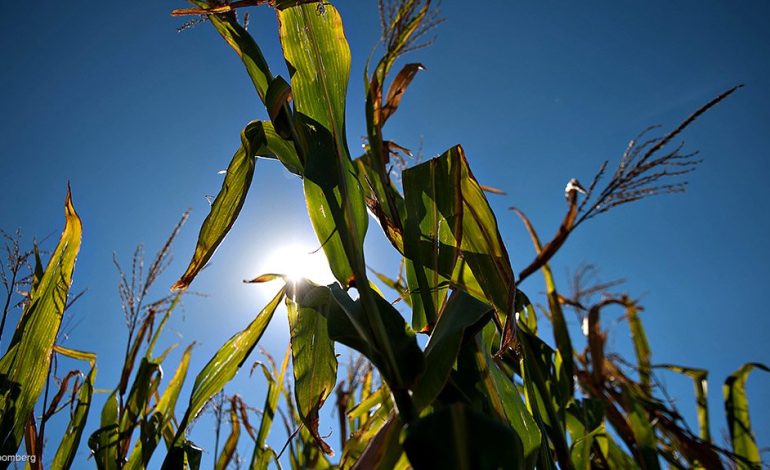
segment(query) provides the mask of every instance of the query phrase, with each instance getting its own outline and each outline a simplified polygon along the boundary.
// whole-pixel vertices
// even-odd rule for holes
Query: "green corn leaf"
[[[668,364],[660,364],[653,367],[656,368],[664,368],[690,377],[693,381],[695,389],[697,412],[700,436],[705,442],[711,442],[709,414],[707,394],[708,394],[708,371],[703,369],[691,368]]]
[[[330,291],[334,301],[325,312],[327,316],[329,335],[332,339],[353,348],[365,355],[377,368],[392,389],[408,389],[423,371],[425,366],[424,357],[417,343],[415,335],[395,308],[378,294],[374,293],[375,301],[389,342],[388,344],[395,358],[395,362],[389,361],[387,356],[374,342],[373,328],[363,310],[361,299],[354,301],[338,285],[332,285]]]
[[[462,218],[463,209],[460,160],[448,154],[404,171],[403,180],[407,216],[405,230],[404,253],[407,260],[407,281],[411,289],[413,309],[412,327],[419,331],[434,325],[447,293],[450,279],[460,258],[460,250],[463,234]],[[477,297],[483,295],[477,291]]]
[[[177,400],[187,375],[193,344],[191,344],[184,352],[179,364],[167,386],[154,408],[151,415],[142,422],[141,435],[135,444],[127,463],[123,468],[133,470],[146,468],[159,442],[165,428],[171,425]]]
[[[349,154],[345,134],[345,100],[350,68],[350,53],[339,13],[332,5],[326,5],[324,14],[317,14],[317,3],[295,5],[284,8],[278,5],[279,33],[284,53],[291,75],[291,85],[294,102],[294,117],[298,135],[297,145],[305,156],[304,183],[306,200],[311,221],[330,263],[330,268],[339,282],[346,286],[354,282],[366,284],[366,276],[363,258],[363,241],[367,228],[368,218],[362,190]]]
[[[75,359],[88,361],[91,368],[80,388],[69,423],[61,439],[50,468],[67,468],[71,467],[85,427],[91,403],[95,378],[97,370],[96,365],[96,354],[73,350],[55,345],[54,350],[58,353]]]
[[[172,290],[184,289],[188,287],[192,281],[213,255],[215,251],[231,228],[239,214],[244,203],[251,183],[256,161],[254,157],[257,152],[265,143],[265,135],[262,123],[254,120],[241,133],[241,145],[233,157],[227,169],[222,187],[211,206],[211,211],[204,221],[199,234],[194,254],[185,272],[179,280],[172,286]]]
[[[509,315],[513,306],[514,278],[506,250],[498,230],[496,219],[480,186],[471,173],[461,147],[456,146],[439,157],[404,171],[403,178],[407,215],[404,247],[405,255],[414,265],[416,285],[410,283],[413,303],[422,302],[424,317],[417,312],[413,318],[413,327],[421,331],[423,322],[430,326],[437,319],[448,281],[482,301],[488,301],[501,315]]]
[[[522,369],[528,405],[536,419],[547,434],[554,448],[559,465],[563,468],[571,468],[569,449],[565,438],[566,424],[566,411],[570,398],[568,385],[561,362],[560,354],[552,349],[539,338],[528,332],[525,324],[519,321],[517,335],[521,344],[522,356]]]
[[[284,379],[289,360],[291,349],[288,348],[279,370],[272,373],[261,363],[263,372],[268,382],[268,388],[262,415],[260,426],[258,432],[250,467],[253,470],[258,470],[267,468],[268,462],[274,457],[274,452],[266,445],[267,437],[271,428],[283,387]]]
[[[386,417],[385,418],[375,417],[373,418],[380,426],[369,426],[346,443],[346,447],[340,467],[344,469],[355,469],[359,470],[381,468],[401,468],[400,463],[404,456],[404,451],[401,445],[400,439],[403,427],[403,423],[395,413],[389,413],[384,407],[379,409],[376,413]]]
[[[524,461],[523,465],[529,468],[533,468],[541,446],[542,436],[536,421],[528,410],[511,378],[502,372],[493,359],[491,353],[495,341],[498,337],[495,325],[490,322],[483,329],[481,335],[481,351],[476,354],[477,363],[490,401],[496,410],[500,410],[511,426],[515,431],[521,442]]]
[[[475,470],[504,468],[509,469],[525,468],[521,441],[511,428],[460,403],[456,403],[424,417],[409,425],[406,439],[403,444],[410,462],[415,470],[440,468],[444,469]]]
[[[117,396],[117,390],[114,390],[108,397],[102,409],[101,416],[100,427],[89,437],[88,446],[93,453],[96,465],[99,470],[112,470],[118,468],[118,426],[119,428],[118,416],[119,408]]]
[[[560,302],[553,275],[549,263],[544,263],[541,269],[543,274],[546,287],[546,294],[551,315],[551,320],[555,342],[564,362],[563,363],[565,374],[569,383],[570,393],[574,393],[574,350],[562,307]],[[511,208],[521,219],[530,235],[536,252],[539,257],[542,251],[542,245],[538,235],[527,216],[521,211],[515,208]],[[529,328],[535,334],[536,330]]]
[[[327,331],[327,319],[311,306],[306,306],[305,297],[306,292],[310,294],[309,302],[312,306],[312,290],[314,286],[304,280],[294,284],[286,301],[290,330],[295,397],[299,414],[303,422],[324,453],[333,455],[332,449],[320,436],[318,431],[319,423],[319,411],[335,386],[337,373],[337,360],[334,349],[334,344]]]
[[[139,424],[140,417],[144,417],[146,413],[148,404],[150,399],[157,390],[162,375],[162,371],[160,363],[146,358],[142,358],[134,380],[123,408],[122,416],[119,427],[119,443],[118,450],[120,458],[123,459],[128,452],[131,437],[135,429]]]
[[[626,308],[626,317],[628,320],[638,364],[640,379],[640,384],[647,393],[650,393],[651,385],[650,375],[651,373],[651,351],[644,327],[639,316],[638,307],[631,302]]]
[[[262,52],[254,40],[244,27],[239,24],[235,16],[230,14],[213,14],[206,17],[222,37],[233,49],[241,59],[260,97],[264,103],[268,87],[273,78]],[[194,4],[201,8],[209,8],[209,2],[201,0],[191,0]]]
[[[390,392],[384,383],[381,387],[361,400],[351,409],[347,413],[348,419],[358,419],[368,417],[370,411],[376,407],[382,406],[384,402],[388,400],[390,396]]]
[[[65,203],[65,225],[59,241],[36,288],[28,301],[7,351],[0,361],[0,440],[0,454],[8,455],[15,454],[21,442],[27,417],[33,412],[35,404],[46,382],[53,348],[65,309],[75,263],[81,242],[82,224],[72,202],[71,193],[68,187]]]
[[[760,363],[746,363],[726,379],[723,390],[728,427],[734,452],[746,461],[739,461],[740,468],[758,468],[761,464],[761,457],[752,429],[749,413],[749,404],[745,388],[746,381],[751,371],[756,368],[770,373],[770,368]]]
[[[229,417],[231,428],[231,432],[225,442],[222,450],[214,466],[215,470],[225,470],[232,460],[235,453],[240,435],[240,423],[237,411],[236,400],[235,395],[231,400],[231,406],[229,412]]]
[[[420,409],[430,404],[436,398],[443,388],[449,377],[458,355],[464,335],[467,329],[483,320],[488,319],[492,309],[489,305],[479,301],[462,291],[455,291],[449,299],[444,312],[434,328],[425,351],[426,368],[415,387],[414,398],[416,406]]]
[[[407,286],[403,282],[400,275],[398,279],[393,279],[379,272],[373,271],[373,272],[377,278],[381,282],[386,286],[392,289],[398,293],[402,301],[411,308],[411,298]]]
[[[257,150],[256,155],[265,158],[275,158],[279,160],[289,172],[297,175],[301,175],[303,171],[303,165],[295,147],[292,143],[282,138],[276,131],[272,122],[263,121],[263,130],[265,134],[266,142],[265,146]]]
[[[568,406],[566,421],[567,427],[572,438],[572,443],[570,449],[570,455],[575,469],[592,469],[592,457],[595,457],[593,449],[598,448],[602,458],[606,459],[609,452],[608,436],[604,422],[604,411],[602,403],[598,400],[590,398],[575,400]]]
[[[247,358],[260,339],[273,316],[285,293],[283,287],[271,301],[246,328],[229,339],[217,352],[198,375],[194,383],[188,407],[176,433],[175,441],[179,442],[191,420],[195,419],[207,402],[225,386],[235,375]],[[164,468],[173,468],[174,460],[167,457],[163,464]]]
[[[632,389],[628,387],[623,387],[623,398],[629,405],[627,421],[632,431],[638,450],[641,467],[646,470],[655,470],[660,468],[660,465],[657,452],[657,439],[653,428],[643,405],[636,397]]]

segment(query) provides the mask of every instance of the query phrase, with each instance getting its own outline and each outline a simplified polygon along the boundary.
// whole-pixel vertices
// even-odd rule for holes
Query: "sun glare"
[[[319,284],[327,284],[333,282],[334,278],[323,251],[309,246],[298,244],[290,244],[277,247],[265,260],[260,273],[272,273],[285,275],[289,280],[294,281],[304,278]]]

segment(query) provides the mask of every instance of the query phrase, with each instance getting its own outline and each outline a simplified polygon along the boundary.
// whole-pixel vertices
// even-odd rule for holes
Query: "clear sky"
[[[406,58],[425,64],[386,130],[386,137],[431,157],[458,143],[464,144],[474,173],[481,182],[507,191],[507,196],[490,196],[515,269],[522,269],[534,256],[526,232],[506,208],[514,204],[527,212],[544,239],[554,233],[565,211],[563,188],[572,176],[587,182],[603,160],[617,161],[629,140],[650,124],[671,127],[718,93],[740,82],[747,86],[699,120],[684,135],[689,150],[700,150],[705,162],[691,177],[688,193],[650,199],[621,208],[582,225],[552,263],[557,279],[567,291],[569,274],[582,263],[596,264],[604,280],[626,278],[625,290],[642,301],[654,362],[709,368],[713,436],[720,440],[727,435],[721,389],[725,377],[746,361],[770,362],[765,290],[770,279],[770,200],[768,196],[770,116],[770,3],[763,1],[725,2],[483,2],[444,1],[435,44]],[[239,131],[250,119],[266,117],[239,60],[206,23],[177,34],[182,21],[167,14],[184,2],[101,2],[95,7],[62,2],[10,2],[0,16],[0,183],[5,203],[0,204],[0,229],[23,228],[26,241],[55,234],[45,245],[51,249],[63,223],[62,207],[68,179],[85,228],[75,274],[75,290],[89,289],[71,313],[79,320],[66,345],[99,355],[98,389],[115,387],[126,334],[116,289],[118,278],[111,261],[113,250],[128,265],[133,247],[144,242],[149,257],[158,249],[184,209],[194,210],[175,247],[175,260],[155,291],[160,296],[183,270],[208,207],[205,196],[217,193],[224,169],[239,143]],[[200,341],[180,404],[185,405],[194,375],[229,336],[244,327],[267,300],[267,292],[240,282],[259,273],[276,248],[292,243],[317,247],[306,217],[300,182],[271,161],[259,161],[246,206],[228,239],[192,287],[208,297],[189,297],[166,331],[165,343]],[[375,1],[338,1],[354,57],[348,104],[348,139],[355,154],[364,134],[362,66],[379,33]],[[748,379],[752,415],[761,448],[770,446],[770,377],[758,371]],[[271,10],[252,9],[250,26],[274,71],[286,76]],[[695,423],[692,387],[688,378],[661,375],[689,423]],[[371,223],[368,261],[374,268],[393,272],[398,262],[384,255],[388,246]],[[250,380],[245,370],[227,390],[241,393],[248,403],[261,408],[264,391],[261,376]],[[615,312],[605,315],[612,350],[632,357],[626,326]],[[286,315],[279,314],[261,344],[279,357],[287,341]],[[520,288],[542,302],[540,278],[535,275]],[[210,449],[205,419],[194,430],[191,438]],[[96,428],[103,395],[97,398],[85,436]],[[321,430],[332,429],[331,411],[323,411]],[[275,447],[283,445],[283,433],[276,427]],[[79,463],[88,456],[84,438]]]

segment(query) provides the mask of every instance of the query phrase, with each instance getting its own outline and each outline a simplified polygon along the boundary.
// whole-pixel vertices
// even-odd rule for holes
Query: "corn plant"
[[[195,252],[186,271],[173,288],[185,289],[211,257],[240,214],[258,158],[275,158],[302,180],[309,217],[337,282],[327,286],[288,280],[252,325],[229,341],[198,378],[183,424],[197,414],[203,402],[221,389],[255,345],[281,300],[287,304],[291,334],[293,397],[287,397],[289,419],[302,423],[302,435],[290,453],[293,467],[326,467],[333,450],[318,431],[319,411],[334,389],[337,375],[336,343],[364,355],[383,382],[375,392],[367,374],[358,385],[352,378],[337,392],[344,468],[494,468],[659,467],[661,458],[676,466],[759,465],[759,456],[749,427],[743,383],[752,365],[742,367],[726,384],[726,404],[733,449],[724,449],[711,441],[705,400],[705,371],[666,365],[696,379],[701,431],[693,434],[673,407],[656,395],[651,354],[639,316],[640,306],[627,296],[609,296],[591,305],[559,295],[548,264],[574,229],[594,216],[650,195],[683,191],[682,176],[693,170],[699,161],[671,142],[697,118],[736,90],[738,86],[714,98],[669,133],[652,138],[647,131],[632,141],[612,174],[604,164],[586,189],[573,179],[566,187],[567,213],[554,238],[544,245],[523,212],[515,208],[532,236],[536,253],[533,261],[516,275],[482,185],[475,179],[461,146],[401,172],[401,189],[390,172],[403,148],[384,137],[384,125],[398,108],[406,90],[422,66],[408,63],[393,75],[394,66],[438,20],[428,1],[379,2],[382,24],[381,56],[371,58],[364,72],[367,139],[364,155],[352,158],[345,133],[345,99],[350,70],[350,53],[339,12],[327,1],[249,0],[227,3],[193,0],[194,8],[174,11],[175,15],[199,15],[209,22],[241,59],[271,120],[250,122],[241,133],[241,145],[229,165],[223,186],[202,226]],[[370,212],[402,261],[403,271],[395,280],[378,275],[411,310],[406,319],[370,280],[363,248]],[[258,5],[274,9],[278,19],[280,40],[290,77],[274,76],[254,39],[237,19],[238,8]],[[611,304],[624,307],[637,355],[633,370],[605,352],[601,315]],[[539,270],[544,274],[555,348],[538,336],[536,313],[518,283]],[[578,352],[566,326],[563,309],[567,304],[586,315],[587,347]],[[180,465],[186,445],[182,425],[164,465]],[[416,333],[429,336],[426,349],[418,347]],[[269,273],[251,281],[261,282],[281,277]]]

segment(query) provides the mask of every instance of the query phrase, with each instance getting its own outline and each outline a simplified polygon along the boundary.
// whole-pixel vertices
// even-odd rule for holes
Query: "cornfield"
[[[706,369],[654,362],[642,321],[642,304],[627,294],[612,293],[613,283],[585,285],[589,269],[577,274],[571,294],[557,286],[549,264],[580,225],[610,210],[650,196],[684,191],[684,179],[700,162],[677,142],[682,133],[702,115],[740,89],[738,85],[713,98],[668,132],[650,128],[631,141],[618,162],[606,162],[586,186],[573,179],[565,186],[566,210],[555,235],[543,239],[522,210],[511,208],[532,238],[532,261],[519,269],[512,265],[487,195],[501,191],[478,182],[463,148],[455,145],[436,157],[408,167],[409,150],[385,137],[385,127],[423,66],[417,63],[399,64],[401,56],[428,43],[426,34],[441,21],[430,0],[379,1],[383,40],[364,70],[366,141],[361,155],[352,155],[346,136],[346,99],[352,59],[340,14],[330,2],[315,0],[190,0],[194,6],[171,13],[213,27],[239,57],[270,119],[246,123],[220,189],[202,226],[189,264],[168,295],[151,301],[148,292],[167,265],[170,248],[188,215],[183,216],[145,273],[139,250],[127,272],[122,269],[119,291],[129,331],[120,381],[111,388],[101,410],[92,409],[98,360],[95,354],[62,347],[58,335],[67,309],[78,296],[69,292],[83,229],[69,190],[65,198],[65,227],[46,264],[37,247],[27,252],[9,244],[9,270],[2,276],[8,290],[0,333],[4,329],[12,292],[24,284],[20,318],[0,363],[0,455],[27,452],[29,468],[71,468],[79,448],[86,444],[98,469],[200,468],[202,448],[187,437],[190,427],[205,409],[216,414],[215,467],[368,468],[462,469],[533,468],[761,468],[761,456],[751,427],[745,383],[752,370],[770,371],[761,363],[743,364],[722,385],[730,445],[712,438]],[[154,349],[181,298],[237,222],[260,158],[276,160],[302,181],[308,216],[336,281],[325,286],[279,273],[265,273],[247,282],[280,284],[272,299],[243,330],[235,333],[195,375],[190,397],[180,397],[194,347],[188,346],[171,374],[163,374],[168,352]],[[239,395],[224,395],[225,387],[252,358],[265,331],[283,304],[288,318],[291,339],[283,358],[260,363],[268,393],[258,412]],[[280,41],[290,76],[274,75],[239,13],[246,7],[270,8],[277,14]],[[659,368],[692,378],[699,429],[692,430],[656,380]],[[622,310],[636,354],[630,359],[607,352],[603,313],[613,308]],[[363,240],[371,230],[382,230],[401,266],[396,274],[369,270]],[[543,275],[546,287],[544,312],[517,286],[533,275]],[[338,418],[339,447],[318,430],[322,409],[332,409]],[[65,411],[70,421],[62,436],[45,435],[46,422]],[[83,362],[84,370],[58,376],[55,363],[60,356]],[[583,319],[584,337],[572,337],[564,316],[569,308]],[[275,447],[269,433],[279,418],[290,437],[283,449]],[[29,278],[21,279],[24,265],[33,265]],[[545,321],[552,338],[538,334]],[[242,433],[248,434],[249,449],[239,443]],[[84,437],[87,422],[98,429]],[[230,432],[220,444],[220,427]]]

